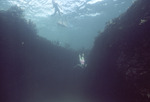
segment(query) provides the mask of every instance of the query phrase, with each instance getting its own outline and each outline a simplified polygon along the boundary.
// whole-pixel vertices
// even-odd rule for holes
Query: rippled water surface
[[[75,49],[86,48],[91,48],[93,44],[95,38],[98,34],[100,32],[104,29],[106,22],[110,21],[111,19],[116,17],[125,12],[130,5],[135,1],[133,0],[56,0],[56,1],[60,7],[61,15],[55,14],[57,15],[53,15],[54,11],[53,5],[51,0],[0,0],[0,9],[2,10],[6,10],[13,5],[16,5],[20,7],[24,10],[24,12],[26,19],[31,20],[36,24],[38,32],[38,34],[50,40],[55,41],[53,42],[58,41],[61,46],[67,46]],[[61,25],[60,26],[60,22],[64,22],[62,23],[66,25],[65,26]]]

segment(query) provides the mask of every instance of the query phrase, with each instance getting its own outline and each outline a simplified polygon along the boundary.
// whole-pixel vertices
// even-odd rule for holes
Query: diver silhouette
[[[58,13],[60,17],[58,21],[57,20],[57,25],[61,27],[68,27],[68,25],[66,21],[64,19],[63,15],[60,15],[64,13],[60,12],[60,8],[63,9],[58,5],[59,4],[54,1],[56,0],[52,0],[52,3],[55,10],[53,15],[52,16],[56,15]]]
[[[60,6],[58,5],[59,4],[54,1],[56,0],[52,0],[53,8],[54,6],[55,11],[53,15],[56,15],[57,12],[60,16],[61,15],[60,8],[59,10]]]

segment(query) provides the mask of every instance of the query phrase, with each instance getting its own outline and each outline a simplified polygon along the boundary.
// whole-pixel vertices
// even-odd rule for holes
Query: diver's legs
[[[61,15],[61,13],[59,9],[57,11],[59,15],[60,17]]]

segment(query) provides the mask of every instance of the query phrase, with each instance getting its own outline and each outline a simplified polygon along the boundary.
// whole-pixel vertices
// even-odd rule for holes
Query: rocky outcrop
[[[78,53],[70,49],[65,48],[55,44],[37,35],[36,26],[30,21],[25,20],[21,9],[15,6],[6,11],[0,11],[0,60],[1,92],[0,91],[1,97],[0,102],[7,102],[14,101],[12,102],[21,101],[25,102],[30,101],[42,101],[47,100],[55,96],[59,97],[62,93],[66,93],[74,87],[74,91],[76,86],[72,84],[77,82],[72,74],[77,74],[73,70],[75,65],[78,64]]]
[[[95,98],[107,100],[109,100],[109,102],[113,102],[113,100],[123,102],[146,102],[150,101],[150,67],[149,69],[150,63],[150,27],[150,4],[149,0],[137,0],[125,13],[107,23],[104,32],[100,33],[96,40],[89,59],[88,69],[87,70],[89,74],[88,73],[89,76],[87,81],[90,83],[88,88],[90,89],[88,93]]]

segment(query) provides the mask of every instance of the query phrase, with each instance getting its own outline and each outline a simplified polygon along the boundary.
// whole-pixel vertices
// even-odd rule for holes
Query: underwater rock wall
[[[106,100],[109,102],[113,102],[113,100],[115,100],[114,102],[149,102],[150,100],[150,44],[150,1],[148,0],[138,0],[133,3],[133,4],[125,13],[107,23],[104,32],[100,33],[98,37],[96,38],[95,43],[90,55],[87,72],[88,70],[88,78],[87,80],[89,84],[88,86],[89,92],[88,92],[91,97],[96,99],[97,98],[102,100]]]
[[[25,102],[36,101],[41,102],[49,98],[61,95],[63,93],[69,91],[74,87],[73,91],[76,86],[71,86],[75,81],[72,74],[77,74],[73,72],[73,68],[78,62],[78,53],[70,49],[64,48],[58,45],[56,45],[49,41],[43,38],[38,36],[37,33],[36,26],[29,20],[24,19],[23,11],[19,7],[15,6],[6,11],[0,11],[0,64],[1,92],[1,102],[18,102],[20,101]]]

